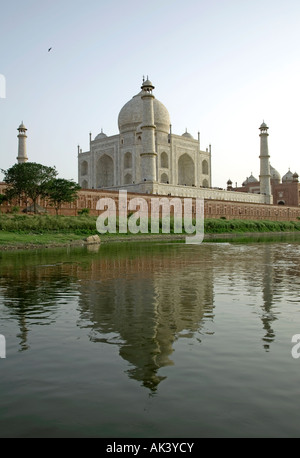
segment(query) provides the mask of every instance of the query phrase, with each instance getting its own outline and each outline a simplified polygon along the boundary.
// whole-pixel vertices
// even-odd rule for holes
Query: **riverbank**
[[[42,234],[38,236],[31,234],[14,234],[12,240],[12,234],[0,233],[0,251],[27,250],[46,249],[67,247],[96,246],[97,242],[88,242],[87,237],[83,238],[75,234]],[[282,240],[294,237],[300,240],[300,232],[284,232],[256,232],[236,233],[204,234],[204,242],[237,242],[272,241],[282,239]],[[186,235],[182,234],[149,234],[121,235],[116,234],[112,235],[105,235],[100,238],[100,244],[134,242],[184,242]]]
[[[5,251],[9,250],[24,249],[50,248],[68,246],[81,246],[94,244],[97,242],[89,240],[89,236],[100,235],[101,243],[144,241],[185,241],[184,227],[181,234],[174,233],[174,222],[171,218],[170,234],[150,234],[151,226],[148,234],[118,234],[98,234],[96,227],[96,217],[89,216],[67,217],[62,216],[22,215],[0,215],[0,250]],[[300,238],[300,221],[264,221],[242,220],[210,219],[205,219],[204,226],[204,241],[225,240],[252,237],[273,237],[298,234]]]

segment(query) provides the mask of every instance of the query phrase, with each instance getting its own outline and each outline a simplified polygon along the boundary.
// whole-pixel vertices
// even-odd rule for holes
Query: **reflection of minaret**
[[[271,326],[272,322],[276,320],[276,316],[272,312],[273,298],[274,290],[273,267],[274,261],[271,254],[271,246],[265,243],[264,248],[264,269],[262,283],[263,301],[264,301],[262,318],[261,318],[265,332],[265,336],[263,337],[264,345],[265,350],[268,351],[270,347],[270,343],[274,341],[275,335],[274,331]]]
[[[65,292],[71,282],[72,266],[69,264],[69,258],[65,251],[52,253],[42,250],[37,254],[31,256],[25,251],[21,253],[15,253],[8,263],[4,262],[0,265],[0,301],[3,306],[2,315],[7,315],[11,319],[17,322],[19,331],[16,336],[19,340],[20,351],[28,350],[30,346],[28,342],[29,340],[30,332],[35,325],[50,325],[59,305],[57,298],[61,291]],[[66,264],[57,262],[67,257],[68,261]],[[54,258],[57,263],[54,268],[50,265]],[[34,261],[38,264],[38,268],[34,268]]]
[[[18,155],[17,159],[19,164],[27,162],[28,158],[27,156],[26,143],[27,136],[26,133],[27,129],[23,123],[23,121],[17,130],[19,131],[18,138],[19,139],[18,146]]]
[[[260,189],[260,193],[266,196],[265,204],[272,204],[273,200],[271,193],[271,183],[270,179],[271,179],[270,167],[269,158],[270,158],[268,148],[268,129],[267,125],[263,122],[259,128],[261,132],[260,135]]]

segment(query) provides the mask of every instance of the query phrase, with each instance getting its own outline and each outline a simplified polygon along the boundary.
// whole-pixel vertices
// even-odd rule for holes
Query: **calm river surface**
[[[267,243],[206,243],[196,246],[179,243],[112,243],[101,247],[10,252],[0,253],[0,333],[6,337],[6,359],[0,359],[0,437],[147,437],[151,438],[168,437],[300,437],[300,360],[292,357],[292,336],[300,333],[300,244],[296,240]]]

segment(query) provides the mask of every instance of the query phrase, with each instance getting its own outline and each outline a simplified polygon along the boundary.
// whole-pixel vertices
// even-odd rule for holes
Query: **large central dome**
[[[118,125],[120,133],[131,131],[136,131],[137,129],[143,121],[143,100],[141,99],[142,91],[125,104],[121,110],[118,117]],[[170,118],[167,108],[160,102],[155,98],[153,99],[154,115],[154,121],[157,130],[167,133],[169,133],[170,125]]]

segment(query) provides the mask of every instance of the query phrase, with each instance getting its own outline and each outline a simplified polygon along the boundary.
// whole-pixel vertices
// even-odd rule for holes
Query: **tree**
[[[46,189],[46,194],[49,200],[51,205],[55,208],[57,216],[58,212],[61,207],[62,203],[70,203],[77,199],[78,195],[78,192],[81,188],[77,183],[72,180],[68,180],[60,178],[55,178],[50,180],[47,184]]]
[[[0,194],[0,208],[6,201],[7,203],[8,199],[6,195],[4,194]],[[0,212],[1,214],[1,210]]]
[[[57,173],[55,167],[50,167],[31,162],[27,162],[25,163],[16,164],[7,170],[2,170],[4,177],[4,181],[7,185],[5,193],[10,200],[17,198],[20,200],[25,197],[26,202],[28,198],[31,199],[34,207],[34,213],[36,213],[37,198],[46,196],[46,187],[48,182],[56,177]]]

